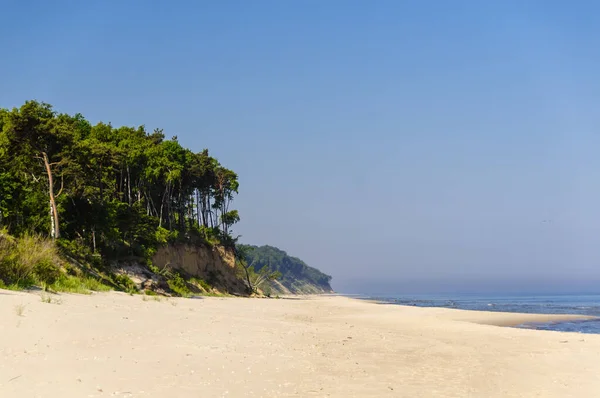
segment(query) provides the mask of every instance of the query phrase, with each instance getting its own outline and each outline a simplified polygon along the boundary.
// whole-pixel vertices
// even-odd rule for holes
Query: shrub
[[[157,243],[160,244],[164,244],[177,240],[179,236],[179,234],[177,230],[170,231],[162,227],[158,227],[155,233],[155,238]]]
[[[83,260],[86,259],[92,255],[92,251],[88,247],[81,243],[75,240],[57,239],[57,245],[63,253],[77,259]]]
[[[29,287],[37,283],[44,284],[50,284],[55,282],[60,275],[60,261],[57,249],[53,242],[38,235],[31,235],[27,234],[18,239],[7,239],[4,235],[0,235],[0,278],[5,285],[15,285],[21,287]]]
[[[167,267],[163,267],[165,268],[161,269],[154,265],[151,264],[147,266],[149,270],[156,274],[164,277],[168,277],[170,273],[169,268]]]
[[[171,279],[167,280],[168,285],[171,290],[179,295],[183,297],[188,297],[192,294],[187,285],[187,284],[181,275],[175,272],[171,275]]]
[[[34,268],[34,273],[37,280],[39,282],[43,285],[47,285],[55,283],[61,276],[62,274],[59,268],[54,264],[50,262],[46,259],[44,259],[37,263]]]
[[[126,275],[122,274],[116,274],[112,276],[113,282],[122,290],[128,293],[137,293],[137,287],[135,283]]]
[[[265,296],[270,298],[272,294],[272,290],[271,286],[267,285],[262,288],[263,293]]]

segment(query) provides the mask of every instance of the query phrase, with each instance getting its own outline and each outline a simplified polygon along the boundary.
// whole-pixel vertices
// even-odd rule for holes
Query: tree
[[[174,136],[168,141],[160,128],[148,133],[143,125],[138,127],[117,127],[101,122],[93,126],[80,114],[70,115],[56,113],[49,104],[28,100],[22,107],[9,110],[0,108],[0,227],[6,227],[16,236],[25,232],[49,233],[53,238],[74,241],[104,255],[134,254],[147,255],[154,250],[162,239],[191,238],[194,234],[211,243],[234,244],[231,228],[240,218],[238,211],[229,208],[238,189],[237,174],[220,164],[207,150],[195,153],[183,147]]]
[[[3,124],[4,144],[9,152],[16,159],[15,172],[30,174],[36,183],[38,174],[43,170],[46,177],[50,211],[50,233],[53,238],[60,238],[59,212],[55,199],[62,191],[55,195],[53,168],[62,166],[66,161],[63,151],[72,137],[69,133],[65,115],[56,115],[49,104],[27,101],[21,108],[3,112],[4,119]],[[36,159],[41,167],[35,167]]]
[[[263,286],[265,282],[269,282],[277,279],[281,277],[281,273],[278,271],[272,271],[269,265],[264,266],[257,272],[252,264],[247,261],[248,256],[253,249],[250,246],[238,245],[235,251],[236,263],[237,267],[243,271],[245,284],[250,293],[258,293],[258,290]]]

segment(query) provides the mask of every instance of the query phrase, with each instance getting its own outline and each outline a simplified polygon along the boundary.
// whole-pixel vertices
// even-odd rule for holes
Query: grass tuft
[[[46,293],[42,293],[42,294],[40,297],[42,302],[45,303],[51,304],[55,304],[59,305],[62,304],[62,300],[61,299],[57,297],[53,297],[50,295]]]
[[[15,306],[15,311],[16,315],[21,317],[24,316],[25,306],[24,304],[19,304]]]

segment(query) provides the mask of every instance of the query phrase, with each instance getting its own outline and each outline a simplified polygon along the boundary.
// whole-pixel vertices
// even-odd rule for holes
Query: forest
[[[50,104],[36,101],[28,101],[18,108],[0,110],[0,231],[11,237],[36,236],[47,237],[63,248],[95,255],[103,260],[125,256],[151,257],[161,244],[176,241],[189,241],[234,247],[236,239],[232,238],[232,228],[240,219],[239,212],[231,207],[239,186],[237,173],[223,166],[206,149],[196,153],[183,147],[175,136],[167,140],[162,129],[147,131],[144,126],[113,126],[109,123],[92,124],[79,113],[72,115],[56,112]]]
[[[272,284],[271,290],[277,293],[307,294],[322,293],[330,293],[333,291],[330,285],[332,277],[315,268],[308,266],[305,262],[298,258],[288,255],[285,251],[269,245],[261,246],[242,245],[238,245],[244,255],[246,263],[255,271],[259,273],[264,270],[267,272],[277,272],[279,275],[277,282]]]

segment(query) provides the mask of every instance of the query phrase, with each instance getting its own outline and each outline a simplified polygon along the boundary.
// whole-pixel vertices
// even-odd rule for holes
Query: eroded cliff
[[[188,276],[199,278],[204,280],[213,287],[224,293],[237,294],[246,294],[245,284],[236,276],[235,261],[233,250],[218,246],[211,247],[203,245],[199,246],[184,244],[179,244],[175,245],[171,244],[160,248],[152,259],[152,264],[162,270],[167,269],[178,271]]]

